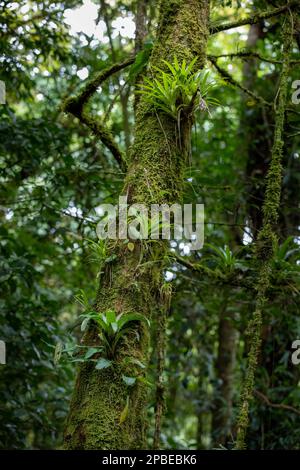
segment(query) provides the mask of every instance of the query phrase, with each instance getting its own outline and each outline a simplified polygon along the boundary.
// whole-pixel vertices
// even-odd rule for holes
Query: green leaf
[[[89,306],[89,302],[86,294],[82,288],[76,296],[75,295],[75,300],[81,305],[85,308],[87,309]]]
[[[141,72],[145,67],[147,64],[152,50],[153,44],[152,42],[146,42],[144,46],[143,50],[138,53],[136,57],[135,62],[131,65],[129,73],[129,81],[133,83],[136,79],[136,78]]]
[[[150,388],[155,388],[155,385],[149,381],[144,377],[138,377],[137,380],[142,383],[149,387]]]
[[[98,314],[96,319],[95,320],[100,328],[106,332],[109,332],[109,327],[107,323],[106,318],[104,314]]]
[[[105,312],[105,314],[106,320],[108,324],[114,323],[116,320],[116,314],[114,310],[109,310]]]
[[[122,316],[119,321],[119,329],[123,328],[123,326],[129,322],[134,321],[141,321],[147,323],[147,324],[150,328],[150,322],[144,315],[137,313],[129,313],[122,315]]]
[[[128,250],[132,252],[134,249],[134,245],[135,247],[134,243],[130,242],[129,242],[127,246]]]
[[[84,358],[85,360],[91,358],[95,353],[99,352],[99,348],[92,347],[88,349],[86,353]]]
[[[112,365],[112,361],[105,358],[102,358],[98,360],[96,364],[96,369],[100,370],[108,368]]]
[[[85,331],[90,320],[90,319],[91,318],[88,317],[84,318],[84,319],[81,324],[81,331],[83,332]]]
[[[136,377],[130,377],[123,375],[122,374],[122,379],[128,387],[129,386],[133,386],[136,382]]]
[[[130,358],[130,362],[137,365],[143,369],[145,369],[146,366],[140,361],[138,359],[134,358]]]
[[[63,351],[63,344],[61,343],[57,343],[55,347],[54,356],[54,364],[57,365],[60,359]]]
[[[116,333],[118,330],[118,324],[117,322],[113,322],[112,324],[111,322],[111,327],[114,333]]]

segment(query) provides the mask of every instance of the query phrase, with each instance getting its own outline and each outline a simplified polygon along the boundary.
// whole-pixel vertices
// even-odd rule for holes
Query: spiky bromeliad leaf
[[[146,77],[143,84],[139,85],[139,93],[143,95],[148,103],[152,105],[155,109],[163,112],[177,121],[185,110],[190,109],[192,103],[194,112],[198,109],[203,110],[208,109],[208,105],[216,105],[220,103],[210,96],[210,92],[217,84],[209,78],[209,71],[193,71],[196,62],[196,58],[187,65],[185,60],[180,65],[175,55],[173,65],[167,61],[163,61],[168,71],[167,72],[157,67],[152,67],[158,77],[151,79]]]
[[[136,321],[145,322],[149,328],[150,325],[150,321],[143,315],[138,313],[129,313],[127,314],[123,314],[118,321],[119,329],[121,329],[128,323],[134,321]]]

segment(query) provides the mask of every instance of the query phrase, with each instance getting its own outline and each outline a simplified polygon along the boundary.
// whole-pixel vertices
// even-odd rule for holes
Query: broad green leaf
[[[130,377],[123,375],[122,374],[122,379],[128,387],[129,386],[133,386],[136,382],[136,377]]]
[[[83,332],[85,331],[90,320],[90,319],[91,318],[88,317],[84,318],[84,319],[81,324],[81,331]]]
[[[90,348],[86,351],[85,357],[84,355],[84,359],[88,359],[92,357],[92,356],[98,352],[99,352],[99,348],[92,347]]]
[[[150,328],[150,322],[144,315],[137,313],[127,313],[129,314],[124,314],[119,321],[119,327],[120,329],[124,327],[123,326],[129,322],[134,321],[140,321],[145,322]]]
[[[98,360],[95,367],[96,369],[100,370],[108,368],[112,365],[112,361],[105,358],[102,358]]]
[[[110,324],[116,321],[116,312],[113,310],[109,310],[105,312],[105,315],[107,323]]]

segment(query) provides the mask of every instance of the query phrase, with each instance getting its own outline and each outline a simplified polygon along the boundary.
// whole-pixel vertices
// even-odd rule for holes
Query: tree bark
[[[234,372],[236,356],[236,346],[237,332],[233,325],[232,320],[228,318],[229,314],[227,310],[228,308],[228,302],[229,292],[225,290],[222,305],[220,310],[220,314],[218,334],[218,352],[216,364],[216,374],[219,382],[216,388],[216,397],[214,403],[214,408],[212,425],[214,441],[215,445],[225,445],[227,440],[230,436],[231,432],[232,418],[232,403],[234,387]]]
[[[131,376],[141,374],[136,365],[128,365],[127,358],[135,358],[147,365],[149,361],[149,333],[144,325],[136,324],[136,329],[125,337],[114,359],[114,367],[97,371],[92,363],[84,363],[79,369],[65,432],[65,449],[138,449],[145,448],[146,411],[148,391],[144,381],[138,379],[133,387],[128,387],[122,379],[122,375]],[[182,149],[188,148],[192,123],[192,118],[186,120],[182,124],[182,143],[178,142],[176,124],[172,119],[160,112],[154,113],[150,106],[142,97],[139,101],[136,113],[135,138],[131,151],[127,158],[129,163],[123,194],[128,196],[128,203],[142,203],[146,205],[179,202],[182,196],[183,176],[187,155]],[[163,242],[151,244],[146,241],[135,242],[133,251],[129,250],[122,240],[111,244],[111,253],[116,254],[116,259],[105,266],[96,300],[96,311],[103,312],[111,308],[118,313],[138,312],[150,319],[159,313],[167,301],[163,287],[163,260],[166,247]],[[160,10],[160,19],[156,39],[149,65],[165,68],[163,60],[173,61],[175,54],[180,62],[184,59],[188,63],[196,57],[198,68],[203,67],[206,55],[206,45],[208,34],[209,0],[162,0]],[[83,340],[85,344],[99,344],[96,328],[91,326]],[[119,419],[128,403],[128,412],[125,420]]]

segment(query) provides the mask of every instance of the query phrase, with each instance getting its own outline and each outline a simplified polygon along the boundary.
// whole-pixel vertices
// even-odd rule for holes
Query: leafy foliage
[[[71,35],[64,18],[65,10],[80,6],[82,2],[73,0],[33,2],[22,1],[1,3],[1,80],[6,82],[7,104],[0,106],[0,337],[7,345],[7,365],[0,365],[0,447],[7,449],[52,449],[61,447],[63,427],[73,387],[76,364],[87,362],[100,370],[113,367],[113,360],[127,335],[137,335],[141,325],[149,322],[134,312],[119,316],[113,311],[96,313],[90,303],[96,288],[96,275],[112,262],[106,244],[96,241],[97,206],[102,202],[114,203],[123,186],[123,176],[107,151],[81,126],[58,112],[62,99],[72,94],[82,72],[97,71],[117,61],[125,60],[134,49],[134,40],[114,25],[133,17],[134,2],[106,2],[107,26],[102,23],[103,40],[81,32]],[[174,57],[173,62],[163,63],[159,69],[150,69],[140,91],[153,110],[164,112],[177,122],[188,112],[205,110],[218,103],[212,117],[203,111],[192,133],[192,164],[186,171],[184,203],[205,203],[205,246],[200,252],[186,253],[183,241],[172,241],[170,258],[166,258],[169,277],[165,282],[175,290],[167,326],[166,365],[163,378],[166,392],[166,411],[162,431],[163,449],[221,448],[214,441],[221,431],[213,424],[216,413],[227,409],[227,402],[216,408],[216,399],[221,397],[222,378],[218,368],[219,346],[225,343],[219,335],[221,314],[237,335],[235,355],[236,364],[231,381],[233,388],[233,417],[237,410],[248,342],[245,330],[252,311],[257,278],[253,250],[263,193],[263,177],[267,168],[273,127],[272,114],[220,81],[216,87],[213,71],[196,71],[196,65],[181,63]],[[288,113],[285,138],[283,192],[278,234],[280,242],[274,254],[270,301],[264,313],[263,345],[256,387],[270,402],[257,397],[252,403],[248,445],[250,449],[299,449],[299,415],[281,404],[299,410],[299,366],[292,365],[290,346],[300,333],[299,312],[299,209],[297,204],[300,178],[299,139],[299,119],[297,113]],[[123,150],[132,141],[134,117],[130,94],[137,76],[145,72],[152,45],[151,40],[138,55],[131,68],[106,82],[90,107],[108,124]],[[246,66],[240,56],[217,59],[239,81],[270,102],[274,99],[280,63],[279,17],[270,20],[254,48],[262,57],[271,58],[275,63],[247,59]],[[149,370],[135,357],[124,357],[128,371],[122,378],[130,393],[139,380],[148,386],[150,395],[148,443],[151,447],[154,418],[156,362],[154,353]],[[269,8],[269,2],[213,2],[212,25],[251,14],[251,8]],[[209,45],[208,54],[221,55],[246,50],[246,34],[234,30],[216,35]],[[96,322],[102,342],[101,346],[80,344],[81,330],[77,320],[81,310],[73,295],[80,289],[78,300],[86,312],[79,323],[84,331],[91,321]],[[149,36],[154,36],[158,10],[149,4]],[[188,269],[172,258],[174,251],[187,261],[200,267],[199,272]],[[121,426],[131,413],[129,396],[119,417]],[[128,250],[134,254],[138,246],[127,240]],[[295,66],[290,73],[291,81],[299,79]],[[234,445],[230,436],[222,449]],[[157,338],[153,333],[152,344],[155,352]],[[292,58],[298,60],[297,51]]]
[[[196,60],[195,58],[189,65],[184,61],[180,65],[175,55],[173,64],[163,60],[168,72],[166,72],[155,66],[154,69],[158,78],[153,77],[153,79],[145,77],[144,83],[140,85],[139,93],[145,96],[145,98],[155,109],[160,110],[167,114],[177,121],[182,113],[208,109],[209,106],[218,104],[218,101],[210,95],[211,90],[216,86],[215,82],[211,80],[209,71],[194,71]]]
[[[150,326],[150,322],[144,315],[137,313],[121,313],[117,315],[115,311],[109,309],[108,311],[101,313],[90,311],[81,315],[84,319],[81,325],[82,331],[85,331],[89,321],[92,320],[96,322],[100,331],[99,336],[104,345],[107,357],[114,358],[116,354],[118,346],[121,340],[128,331],[132,329],[132,322],[145,322],[149,328]]]

